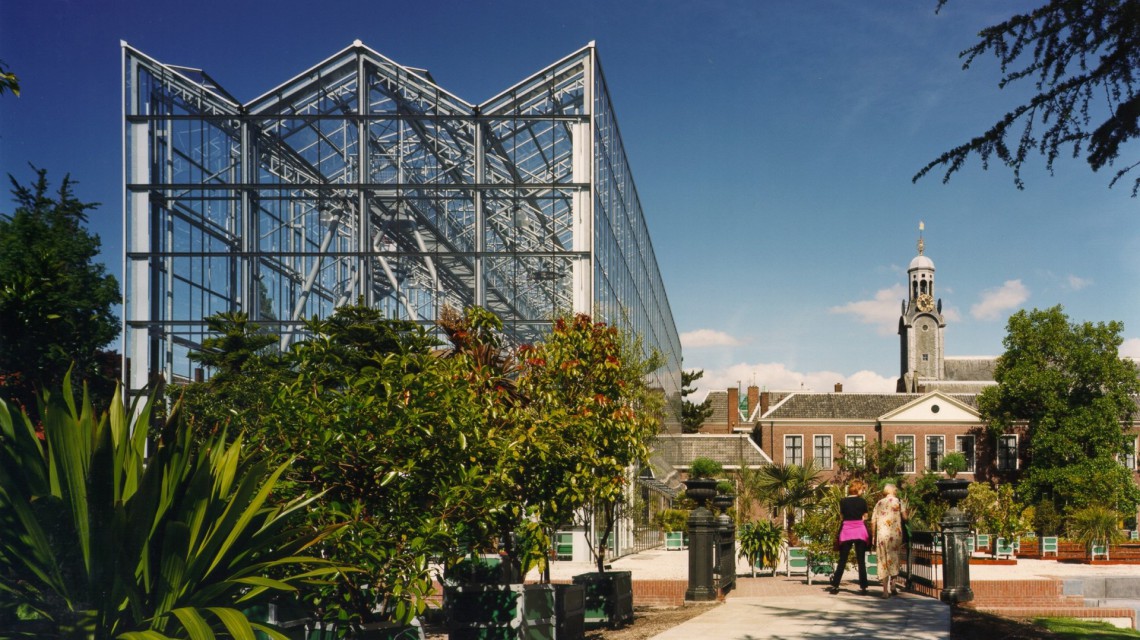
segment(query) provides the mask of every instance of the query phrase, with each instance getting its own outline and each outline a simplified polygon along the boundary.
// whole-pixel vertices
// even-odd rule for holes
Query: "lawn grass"
[[[1039,618],[1031,621],[1007,618],[965,607],[953,607],[950,639],[955,640],[1077,640],[1098,639],[1111,640],[1140,638],[1140,632],[1117,628],[1107,623],[1068,618]]]
[[[1117,628],[1108,623],[1070,618],[1040,618],[1034,620],[1034,624],[1045,628],[1064,639],[1079,639],[1094,638],[1107,640],[1133,638],[1140,638],[1140,631]]]

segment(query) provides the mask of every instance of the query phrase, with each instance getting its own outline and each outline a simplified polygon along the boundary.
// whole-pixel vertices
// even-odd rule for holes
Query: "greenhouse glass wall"
[[[247,103],[238,101],[202,70],[162,63],[123,43],[124,98],[125,368],[130,388],[136,392],[157,376],[173,382],[202,376],[187,356],[207,335],[204,319],[219,312],[241,311],[279,335],[283,349],[300,336],[305,318],[328,316],[337,306],[361,301],[394,316],[431,325],[442,308],[481,305],[499,314],[512,338],[521,343],[539,340],[557,314],[583,312],[630,331],[666,359],[653,381],[676,408],[680,403],[681,346],[593,42],[478,106],[440,88],[427,71],[398,64],[358,42]]]

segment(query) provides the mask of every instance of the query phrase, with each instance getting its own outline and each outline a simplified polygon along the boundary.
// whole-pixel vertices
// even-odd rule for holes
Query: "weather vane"
[[[919,255],[922,255],[924,250],[924,241],[922,235],[924,228],[924,222],[920,220],[919,227],[919,232],[920,232],[917,246]]]

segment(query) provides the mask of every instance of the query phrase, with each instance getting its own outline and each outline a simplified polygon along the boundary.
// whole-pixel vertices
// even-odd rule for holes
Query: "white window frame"
[[[863,434],[845,434],[845,454],[852,464],[860,466],[864,465],[866,460],[865,452],[866,442],[866,436]]]
[[[1126,439],[1130,441],[1130,445],[1127,447],[1131,450],[1125,453],[1121,461],[1122,465],[1131,471],[1136,471],[1137,453],[1138,436],[1126,436]]]
[[[820,470],[832,470],[834,463],[834,440],[832,435],[826,434],[817,434],[813,436],[813,462]],[[821,458],[819,455],[821,442],[826,442],[826,458]]]
[[[963,472],[975,473],[976,457],[976,439],[974,435],[966,435],[956,435],[955,438],[956,451],[964,454],[967,462],[967,467]],[[968,440],[970,442],[970,446],[968,450],[963,447],[963,443]]]
[[[927,470],[936,472],[940,471],[941,460],[945,457],[946,453],[945,439],[945,435],[925,435],[925,459]],[[933,439],[941,442],[938,448],[938,459],[935,464],[931,466],[931,448],[930,444]]]
[[[911,459],[908,464],[904,464],[900,473],[903,474],[915,474],[917,453],[916,451],[917,437],[913,434],[896,434],[895,439],[896,445],[901,444],[900,439],[909,439],[911,447]]]
[[[1015,471],[1019,469],[1019,438],[1018,434],[1001,434],[997,436],[996,458],[995,463],[999,471]],[[1013,439],[1013,468],[1003,465],[1003,443],[1009,439]]]
[[[787,465],[794,464],[803,465],[804,451],[804,439],[802,434],[786,434],[784,437],[784,464]],[[798,439],[799,445],[799,457],[798,461],[789,460],[788,456],[789,448],[789,440],[794,438]]]

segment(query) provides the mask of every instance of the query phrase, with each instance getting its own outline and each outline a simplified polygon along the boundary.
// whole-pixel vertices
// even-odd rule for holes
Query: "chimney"
[[[759,398],[760,406],[760,415],[763,415],[767,413],[770,407],[770,392],[766,390],[761,393]]]
[[[737,425],[739,421],[739,388],[733,387],[727,388],[727,432],[730,434]]]
[[[747,417],[750,419],[754,412],[759,402],[759,387],[755,385],[752,385],[747,388],[747,401],[748,413]]]
[[[837,382],[834,386],[834,392],[837,393],[842,393],[843,389],[843,387],[842,383]]]

